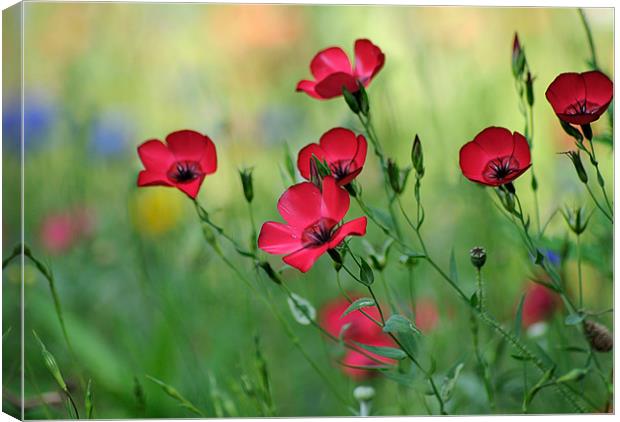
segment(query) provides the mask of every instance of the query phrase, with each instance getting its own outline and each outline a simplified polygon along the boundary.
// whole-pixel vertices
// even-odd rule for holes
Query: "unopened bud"
[[[481,269],[484,265],[486,261],[487,256],[485,248],[481,247],[475,247],[470,250],[470,256],[472,264],[478,269]]]
[[[356,95],[348,90],[345,85],[344,87],[343,85],[342,90],[343,96],[347,104],[351,110],[354,114],[359,114],[360,112],[360,105],[359,103]]]
[[[360,402],[364,402],[371,401],[375,396],[375,391],[373,387],[369,386],[359,386],[354,389],[354,390],[353,394],[355,399]]]
[[[517,32],[515,34],[513,42],[512,55],[512,69],[514,77],[518,77],[522,75],[525,65],[526,61],[525,56],[523,49],[520,44]]]
[[[339,252],[335,249],[328,249],[328,251],[327,251],[329,255],[335,263],[341,266],[343,264],[343,260],[342,257]]]
[[[399,195],[402,191],[400,184],[400,170],[398,166],[392,159],[388,159],[387,166],[387,170],[390,184],[393,190]]]
[[[567,155],[572,162],[579,178],[586,185],[588,181],[588,176],[586,171],[581,160],[579,151],[569,151],[563,154]]]
[[[609,330],[603,325],[593,321],[589,320],[584,320],[584,330],[587,338],[589,342],[593,349],[600,352],[608,352],[612,350],[613,346],[613,337]]]
[[[422,178],[424,174],[423,149],[422,151],[421,141],[416,133],[416,135],[412,147],[411,156],[412,164],[418,178]]]
[[[247,202],[251,203],[254,197],[253,186],[252,168],[245,168],[238,171],[241,179],[244,195]]]
[[[526,96],[527,102],[530,107],[533,106],[534,101],[533,86],[534,79],[529,71],[527,73],[527,77],[525,82],[526,88]]]

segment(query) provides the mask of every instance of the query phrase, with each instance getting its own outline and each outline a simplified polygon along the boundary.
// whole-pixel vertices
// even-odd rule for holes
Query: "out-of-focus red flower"
[[[312,183],[306,182],[294,185],[285,191],[278,201],[278,211],[287,224],[269,221],[264,223],[259,234],[258,243],[259,248],[270,254],[285,254],[283,261],[289,265],[303,272],[307,272],[319,257],[328,250],[336,247],[348,236],[352,235],[361,236],[365,235],[367,222],[366,217],[361,217],[340,225],[341,221],[349,209],[350,201],[348,193],[339,187],[332,176],[326,176],[322,183],[322,191]]]
[[[140,172],[138,178],[138,187],[157,185],[176,187],[195,200],[205,176],[214,173],[217,168],[217,158],[215,146],[209,137],[191,130],[181,130],[170,134],[166,137],[165,144],[159,140],[154,139],[146,141],[138,147],[138,153],[145,169]]]
[[[546,90],[546,97],[558,117],[565,122],[576,125],[584,125],[596,121],[605,112],[613,98],[613,83],[608,77],[599,71],[589,71],[584,73],[563,73],[556,77]]]
[[[497,127],[489,127],[480,132],[474,139],[463,146],[460,150],[460,167],[464,176],[472,181],[489,186],[499,186],[511,182],[525,172],[531,165],[530,149],[526,139],[518,132],[511,133],[508,129]]]
[[[522,313],[522,323],[525,328],[535,323],[546,320],[551,317],[559,305],[559,296],[540,284],[531,284],[526,290]]]
[[[302,176],[307,180],[311,180],[311,167],[314,155],[321,161],[326,161],[338,185],[342,186],[351,182],[362,170],[365,162],[367,151],[367,143],[365,137],[360,134],[357,137],[353,131],[343,128],[334,128],[322,135],[318,144],[312,143],[300,150],[297,162],[298,168]]]
[[[415,316],[415,324],[418,329],[425,333],[432,331],[437,325],[439,321],[439,314],[437,306],[434,300],[427,298],[422,298],[416,301],[414,314]]]
[[[326,303],[319,312],[320,325],[332,335],[338,337],[345,326],[349,325],[343,333],[343,339],[349,342],[353,341],[372,346],[394,347],[394,341],[379,327],[358,310],[352,312],[341,318],[343,312],[349,307],[350,303],[342,297]],[[348,375],[357,380],[365,379],[376,374],[374,371],[355,368],[349,366],[368,366],[379,365],[376,360],[389,364],[394,362],[393,360],[365,351],[366,355],[354,350],[348,349],[342,361],[342,369]],[[380,314],[375,306],[362,308],[364,312],[376,320],[380,320]],[[361,297],[354,294],[348,294],[352,301]],[[370,359],[368,355],[376,359]]]
[[[350,92],[355,92],[359,89],[358,82],[367,87],[376,74],[380,71],[385,62],[385,56],[379,48],[367,39],[357,39],[354,48],[356,65],[352,66],[345,52],[340,47],[331,47],[323,50],[316,54],[310,65],[311,72],[315,80],[303,80],[298,83],[296,90],[306,92],[309,96],[319,99],[329,99],[342,95],[342,88],[346,87]]]
[[[92,233],[94,224],[92,214],[90,210],[83,208],[77,208],[46,216],[43,221],[40,230],[40,239],[43,246],[50,254],[60,254],[69,250],[80,239],[88,236]]]

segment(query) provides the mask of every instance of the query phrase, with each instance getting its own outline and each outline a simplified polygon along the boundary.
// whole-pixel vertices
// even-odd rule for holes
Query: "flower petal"
[[[342,72],[350,74],[352,73],[351,64],[345,52],[340,47],[331,47],[321,51],[315,55],[310,64],[311,72],[317,81],[323,79],[332,73]]]
[[[337,185],[336,180],[330,176],[323,177],[322,188],[322,198],[320,211],[320,215],[323,217],[329,218],[337,222],[341,221],[347,213],[350,203],[350,199],[348,193]]]
[[[171,133],[166,137],[166,141],[170,149],[178,161],[196,161],[202,163],[204,159],[208,159],[207,154],[215,155],[215,149],[211,140],[198,132],[190,130],[181,130]],[[212,165],[208,168],[212,170]],[[206,172],[207,168],[202,170]],[[207,161],[206,162],[211,163],[211,161]]]
[[[606,109],[613,97],[613,83],[606,75],[599,71],[589,71],[582,74],[585,86],[587,101],[597,104],[602,108]],[[599,115],[604,111],[603,109]]]
[[[297,164],[299,171],[303,178],[310,180],[310,174],[311,162],[313,155],[322,160],[325,158],[325,153],[323,149],[319,145],[315,143],[311,143],[300,150],[298,157]]]
[[[147,170],[141,170],[138,176],[137,184],[139,187],[160,185],[161,186],[174,186],[174,184],[170,181],[165,173]]]
[[[334,234],[332,238],[328,244],[329,249],[332,249],[339,245],[345,238],[347,236],[364,236],[366,233],[367,221],[366,217],[361,217],[350,221],[342,225]]]
[[[358,153],[360,146],[357,137],[353,131],[341,127],[337,127],[329,130],[321,136],[319,143],[325,152],[327,160],[330,162],[336,162],[342,160],[353,160]]]
[[[315,81],[306,80],[302,80],[297,84],[296,91],[299,92],[305,92],[310,96],[317,99],[325,99],[316,93],[315,89],[316,85]]]
[[[513,134],[508,129],[499,127],[488,127],[479,133],[473,140],[480,148],[484,150],[491,159],[499,157],[509,156],[512,154],[514,145],[513,140]]]
[[[303,230],[309,225],[317,221],[321,216],[321,209],[322,205],[321,192],[315,185],[309,182],[304,182],[292,186],[286,190],[280,198],[277,206],[280,214],[286,222],[292,226]]]
[[[464,176],[470,180],[483,183],[485,180],[482,175],[486,165],[489,159],[486,153],[478,144],[473,141],[466,143],[460,150],[459,155],[459,165]]]
[[[358,39],[355,43],[355,66],[354,75],[367,87],[372,79],[382,68],[385,62],[385,56],[380,49],[370,41],[366,39]]]
[[[145,168],[145,169],[163,173],[167,172],[169,168],[175,161],[174,157],[170,150],[159,140],[152,139],[145,142],[138,147],[138,154]]]
[[[324,244],[323,246],[308,248],[303,248],[291,254],[284,257],[283,261],[292,267],[296,268],[300,271],[305,273],[313,266],[316,261],[321,255],[327,251],[327,248]]]
[[[547,99],[553,108],[556,114],[564,114],[567,108],[581,99],[584,99],[586,92],[584,80],[580,74],[571,72],[558,75],[549,86],[545,94]]]
[[[187,194],[190,198],[195,199],[200,189],[202,183],[206,175],[202,175],[188,182],[180,183],[176,183],[175,185],[178,189]]]
[[[530,166],[531,162],[531,154],[529,145],[525,137],[518,132],[514,132],[513,137],[513,156],[517,161],[519,165],[519,168],[526,168]]]
[[[359,89],[357,80],[352,74],[341,72],[333,73],[316,83],[315,90],[318,95],[325,99],[330,99],[342,95],[343,86],[352,92],[356,92]]]
[[[302,246],[299,230],[294,228],[291,226],[276,222],[265,222],[262,227],[258,239],[258,247],[265,252],[272,254],[287,254],[299,250]]]

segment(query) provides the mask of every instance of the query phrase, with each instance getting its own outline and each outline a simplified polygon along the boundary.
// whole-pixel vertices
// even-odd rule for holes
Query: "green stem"
[[[587,190],[594,202],[597,207],[606,218],[613,224],[613,219],[599,203],[591,189],[587,183],[584,184]]]
[[[474,348],[474,352],[478,365],[479,374],[483,379],[490,407],[493,412],[496,408],[492,384],[487,367],[487,363],[479,348],[479,331],[478,322],[473,313],[470,313],[470,326],[472,334],[472,340]]]
[[[481,269],[477,267],[476,270],[476,275],[478,294],[478,307],[480,311],[484,310],[485,308],[485,298],[483,282],[481,273]]]
[[[585,14],[582,8],[579,8],[578,11],[580,18],[585,30],[586,34],[591,55],[591,63],[594,69],[595,70],[599,70],[598,66],[593,38],[590,27],[585,16]]]

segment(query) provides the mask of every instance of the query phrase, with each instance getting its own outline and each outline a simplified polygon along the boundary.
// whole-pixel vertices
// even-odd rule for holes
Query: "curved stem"
[[[585,14],[582,8],[579,8],[578,11],[580,18],[585,30],[586,34],[591,55],[591,63],[594,69],[594,70],[598,70],[598,65],[596,57],[595,47],[590,27],[585,16]]]

